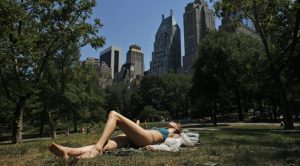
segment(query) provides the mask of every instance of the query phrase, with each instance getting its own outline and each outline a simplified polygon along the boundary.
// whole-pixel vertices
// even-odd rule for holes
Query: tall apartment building
[[[130,46],[128,51],[127,54],[126,61],[127,65],[129,63],[133,65],[134,67],[134,74],[133,78],[136,78],[137,75],[142,76],[144,75],[144,54],[141,50],[141,48],[140,46],[135,44]]]
[[[242,12],[240,11],[233,11],[235,12],[230,11],[230,12],[223,8],[223,13],[222,24],[219,29],[223,29],[227,31],[231,31],[240,32],[255,38],[259,39],[259,36],[256,31],[255,27],[251,19],[242,17]],[[241,24],[236,28],[237,29],[232,28],[231,23],[233,22],[236,21]]]
[[[111,46],[100,53],[100,63],[102,64],[104,61],[110,69],[111,67],[111,76],[113,80],[115,73],[119,72],[121,69],[121,49],[117,47],[113,46]]]
[[[152,53],[152,60],[150,63],[150,69],[149,73],[153,75],[157,75],[161,76],[166,74],[171,71],[175,71],[179,68],[181,67],[181,44],[180,29],[174,18],[172,9],[171,12],[170,16],[166,18],[165,19],[163,14],[162,17],[162,21],[156,34],[155,39],[154,46],[154,50]]]
[[[190,3],[185,7],[184,20],[184,37],[185,51],[185,55],[183,58],[183,66],[187,72],[188,73],[192,73],[191,69],[193,64],[196,60],[198,56],[198,47],[201,40],[207,35],[209,31],[214,31],[215,29],[215,21],[214,12],[211,8],[210,10],[206,1],[205,3],[205,0],[196,0],[192,3]]]

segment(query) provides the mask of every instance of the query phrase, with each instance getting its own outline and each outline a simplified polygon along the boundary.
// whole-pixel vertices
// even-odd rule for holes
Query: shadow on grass
[[[293,147],[295,148],[285,149],[279,150],[273,153],[272,156],[274,158],[290,158],[294,157],[296,158],[300,158],[300,148],[299,148]]]
[[[299,147],[300,143],[300,141],[298,141],[300,134],[300,132],[285,132],[270,130],[261,129],[257,130],[251,129],[228,129],[220,131],[222,132],[226,135],[228,136],[226,137],[216,137],[212,138],[220,142],[221,144],[233,146],[240,145],[245,145],[253,147],[265,147],[282,148],[295,147]]]

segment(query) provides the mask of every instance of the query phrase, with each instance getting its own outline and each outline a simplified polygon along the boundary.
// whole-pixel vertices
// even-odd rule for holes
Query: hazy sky
[[[140,45],[144,54],[145,71],[149,69],[151,59],[152,59],[153,44],[155,39],[155,34],[158,29],[162,19],[162,13],[167,17],[170,15],[170,10],[173,10],[173,14],[181,30],[182,57],[184,54],[184,38],[183,15],[185,7],[188,3],[195,1],[193,0],[97,0],[97,5],[93,11],[93,18],[100,18],[101,22],[104,26],[100,31],[100,34],[106,38],[106,43],[102,49],[95,50],[89,46],[87,46],[81,49],[81,61],[89,57],[97,57],[98,59],[101,51],[112,45],[122,48],[122,64],[125,63],[126,54],[130,45],[135,44]],[[216,25],[220,26],[220,21],[216,20]]]

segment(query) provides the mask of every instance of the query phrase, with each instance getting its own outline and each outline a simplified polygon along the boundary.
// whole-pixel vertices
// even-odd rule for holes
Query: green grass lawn
[[[130,153],[124,156],[117,156],[106,154],[90,160],[80,160],[70,159],[67,164],[78,165],[166,165],[170,166],[175,165],[217,165],[221,166],[226,165],[256,166],[257,165],[290,165],[300,165],[300,131],[285,131],[272,127],[271,129],[265,126],[236,126],[232,127],[228,126],[217,127],[218,130],[212,131],[196,131],[200,134],[202,145],[183,148],[179,153],[163,152],[153,152],[143,151],[139,153]],[[63,165],[63,161],[55,157],[48,151],[48,147],[52,141],[61,144],[74,147],[92,144],[98,139],[99,135],[95,134],[90,134],[84,135],[78,134],[74,134],[67,137],[62,137],[55,140],[28,142],[18,145],[0,145],[0,165]]]

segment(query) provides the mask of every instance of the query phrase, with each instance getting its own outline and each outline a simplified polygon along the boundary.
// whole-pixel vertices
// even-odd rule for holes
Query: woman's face
[[[171,128],[175,129],[175,133],[180,134],[181,130],[180,132],[180,128],[179,124],[178,124],[174,122],[170,122],[168,125],[169,128]]]
[[[168,128],[174,128],[178,130],[179,132],[180,128],[178,124],[174,122],[170,122],[169,124],[168,122]]]

